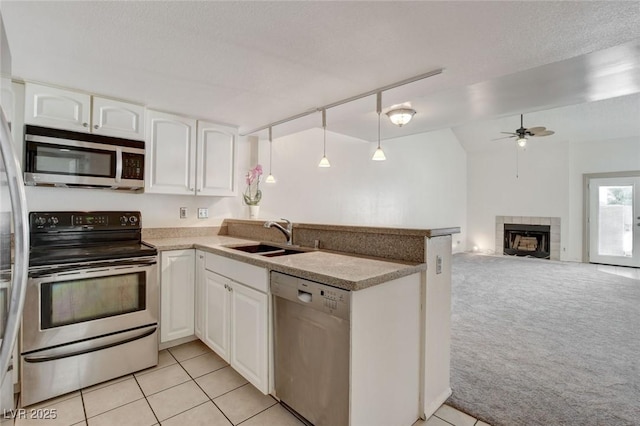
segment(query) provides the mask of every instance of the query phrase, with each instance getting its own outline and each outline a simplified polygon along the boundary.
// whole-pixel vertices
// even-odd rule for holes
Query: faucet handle
[[[287,228],[290,232],[292,228],[292,222],[290,220],[283,218],[281,218],[281,220],[287,223]]]

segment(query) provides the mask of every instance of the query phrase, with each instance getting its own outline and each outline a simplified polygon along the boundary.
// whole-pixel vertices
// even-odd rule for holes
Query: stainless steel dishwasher
[[[350,292],[333,287],[276,272],[271,272],[271,291],[274,298],[274,330],[275,387],[277,397],[287,406],[316,426],[347,426],[349,421],[349,396]]]

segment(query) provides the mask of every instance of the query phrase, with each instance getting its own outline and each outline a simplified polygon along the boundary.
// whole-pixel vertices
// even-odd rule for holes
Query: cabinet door
[[[198,126],[197,180],[196,195],[227,196],[235,196],[235,181],[236,133],[236,129],[205,122],[199,121]]]
[[[161,321],[160,325],[161,335],[161,343],[184,337],[194,335],[194,310],[195,256],[193,249],[187,250],[176,250],[161,252]]]
[[[91,99],[90,95],[35,84],[27,83],[25,90],[25,123],[41,126],[59,128],[76,131],[86,132],[90,131],[89,126]]]
[[[114,100],[94,96],[92,102],[92,132],[96,134],[139,140],[144,140],[144,107],[142,106]]]
[[[222,358],[229,363],[229,338],[230,326],[229,322],[230,288],[231,281],[210,271],[205,271],[205,308],[204,342]]]
[[[264,393],[268,393],[268,347],[267,332],[268,328],[267,303],[267,295],[240,284],[233,282],[231,294],[231,357],[230,364],[235,369],[257,388]]]
[[[148,110],[146,116],[147,125],[146,140],[145,173],[145,191],[151,193],[178,194],[195,194],[196,120],[155,111]]]
[[[204,315],[206,307],[206,301],[204,297],[205,292],[204,288],[206,275],[205,272],[205,259],[204,252],[200,250],[196,250],[196,260],[195,283],[195,294],[194,309],[195,313],[194,324],[194,333],[200,340],[204,340],[204,322],[205,320]]]

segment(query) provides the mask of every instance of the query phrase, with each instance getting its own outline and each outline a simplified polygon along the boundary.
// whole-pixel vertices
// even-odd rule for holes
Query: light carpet
[[[495,426],[536,425],[640,425],[640,281],[597,271],[595,265],[501,256],[485,256],[466,254],[454,254],[452,277],[452,318],[451,379],[453,394],[447,403]]]

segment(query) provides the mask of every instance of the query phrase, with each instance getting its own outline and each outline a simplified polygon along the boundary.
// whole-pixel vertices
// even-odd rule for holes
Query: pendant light
[[[272,128],[270,125],[268,129],[269,133],[269,152],[270,156],[269,163],[269,175],[265,178],[265,183],[275,183],[276,181],[275,177],[273,176],[271,172],[272,164]]]
[[[381,148],[380,141],[380,125],[381,103],[381,96],[382,92],[377,92],[377,103],[378,125],[378,145],[376,150],[371,160],[378,161],[386,161],[386,156]]]
[[[324,168],[328,168],[331,167],[330,163],[327,157],[326,156],[326,109],[322,109],[322,116],[323,138],[323,156],[318,165],[318,167]]]

